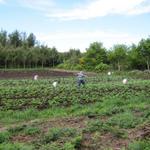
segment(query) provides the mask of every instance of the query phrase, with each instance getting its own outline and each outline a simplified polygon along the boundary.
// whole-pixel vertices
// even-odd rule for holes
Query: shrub
[[[142,122],[144,121],[140,118],[136,118],[138,117],[133,116],[133,114],[128,112],[124,112],[126,113],[118,114],[109,119],[108,122],[109,125],[116,125],[122,128],[134,128],[135,127]]]
[[[29,145],[25,145],[20,143],[13,143],[15,144],[9,143],[2,143],[4,144],[0,144],[0,150],[33,150],[34,148],[33,147]]]
[[[10,135],[8,131],[4,131],[6,132],[0,132],[0,143],[6,142],[10,140],[9,139]]]
[[[47,143],[49,143],[53,141],[56,141],[61,138],[66,137],[66,138],[70,137],[74,137],[76,134],[76,130],[71,128],[52,128],[46,136],[45,134],[44,141],[42,142]]]
[[[67,142],[66,144],[65,142],[63,149],[61,150],[75,150],[74,146],[71,142]]]
[[[81,148],[82,136],[78,136],[74,138],[72,142],[74,146],[75,149],[80,149]]]
[[[40,133],[40,129],[36,127],[29,127],[24,130],[25,134],[30,135],[34,135]]]
[[[143,141],[134,141],[134,142],[129,144],[128,149],[129,150],[149,150],[150,148],[150,141],[146,140],[141,140]]]
[[[105,71],[109,69],[109,66],[107,64],[102,63],[98,64],[95,68],[95,71],[100,72]]]
[[[43,145],[39,148],[37,149],[42,150],[61,150],[60,145],[58,145],[58,144],[54,142],[54,143]]]
[[[96,121],[88,122],[88,124],[87,128],[84,129],[85,132],[94,132],[100,130],[103,125],[103,122],[102,122],[98,120],[94,120]]]
[[[26,127],[26,125],[20,125],[22,126],[18,126],[13,128],[9,128],[8,131],[12,134],[17,134],[19,132],[23,131]]]

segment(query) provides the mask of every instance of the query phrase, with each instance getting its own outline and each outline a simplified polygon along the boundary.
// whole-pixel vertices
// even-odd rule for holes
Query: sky
[[[47,45],[50,47],[56,47],[59,52],[69,51],[70,48],[79,49],[83,52],[88,48],[91,43],[96,42],[102,42],[104,47],[108,49],[112,47],[115,44],[123,44],[130,45],[133,43],[137,44],[142,38],[148,38],[150,34],[150,0],[0,0],[0,28],[10,33],[17,29],[19,32],[34,33],[38,41],[42,44]]]

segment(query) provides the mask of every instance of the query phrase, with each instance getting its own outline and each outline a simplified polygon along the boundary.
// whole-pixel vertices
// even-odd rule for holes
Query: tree
[[[52,65],[53,67],[58,64],[58,61],[59,57],[57,49],[54,47],[51,49],[51,53]]]
[[[39,54],[39,59],[41,62],[41,63],[42,69],[46,63],[46,62],[48,58],[48,54],[47,47],[43,46],[41,46],[40,50],[39,48],[40,56]]]
[[[126,45],[120,44],[116,44],[118,45],[114,45],[113,50],[112,48],[111,52],[109,52],[108,56],[110,63],[112,63],[116,65],[117,65],[118,71],[120,71],[122,66],[123,66],[124,63],[125,65],[125,61],[127,57],[127,49]]]
[[[1,30],[0,33],[0,45],[3,47],[5,47],[7,43],[7,32],[3,30]]]
[[[27,36],[26,32],[21,32],[20,36],[21,36],[22,43],[22,47],[25,49],[29,48],[28,47]]]
[[[105,63],[103,64],[107,63],[107,59],[106,50],[103,46],[103,44],[98,42],[93,42],[95,43],[91,43],[89,47],[86,51],[84,58],[85,66],[85,68],[90,69],[94,68],[93,67],[95,68],[95,66],[101,63]]]
[[[128,54],[127,57],[128,69],[143,69],[144,67],[144,61],[145,61],[143,56],[141,55],[140,51],[136,45],[134,44],[132,44],[129,48]]]
[[[16,30],[10,34],[9,35],[9,44],[15,48],[21,46],[22,44],[22,42],[20,34],[18,30]]]
[[[147,68],[149,71],[150,69],[150,37],[146,39],[143,39],[139,42],[139,46],[138,47],[142,56],[144,57],[146,62]]]
[[[27,44],[29,48],[32,47],[34,47],[36,42],[36,38],[34,34],[32,33],[30,33],[27,39]]]

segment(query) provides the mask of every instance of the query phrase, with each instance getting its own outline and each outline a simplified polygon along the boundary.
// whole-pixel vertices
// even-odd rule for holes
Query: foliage
[[[95,43],[91,43],[89,47],[88,49],[87,47],[87,50],[84,57],[83,56],[84,62],[84,68],[86,69],[90,69],[91,71],[94,66],[94,69],[96,65],[102,63],[106,63],[107,61],[106,49],[103,47],[102,43],[94,42]]]
[[[28,79],[20,80],[0,80],[0,127],[1,131],[0,136],[0,149],[8,150],[21,149],[19,150],[25,149],[50,150],[48,149],[57,150],[68,150],[83,149],[85,148],[90,149],[94,148],[99,149],[108,149],[109,147],[126,149],[149,149],[149,130],[150,114],[149,110],[150,90],[149,72],[144,72],[135,70],[131,72],[115,72],[111,75],[109,81],[107,73],[100,73],[94,77],[87,77],[85,88],[78,89],[76,86],[76,79],[71,77],[65,78],[59,78],[59,85],[55,90],[52,86],[53,81],[58,78],[40,79],[36,81]],[[125,76],[129,79],[126,85],[122,84],[122,80]]]
[[[125,63],[127,56],[127,49],[126,45],[120,44],[116,45],[114,45],[113,49],[107,54],[109,54],[108,57],[109,61],[113,63],[114,63],[115,67],[116,65],[119,71],[120,71],[123,66]]]
[[[139,140],[137,141],[133,141],[135,142],[130,143],[128,149],[131,150],[149,150],[150,148],[150,141],[146,140],[140,140],[142,141]]]
[[[145,69],[150,70],[150,38],[142,39],[137,45],[133,44],[130,46],[123,44],[115,44],[111,49],[106,49],[101,42],[95,42],[91,43],[87,49],[86,47],[86,52],[81,53],[79,49],[71,49],[66,52],[60,52],[54,47],[50,48],[46,45],[42,45],[36,40],[36,36],[32,33],[27,34],[26,32],[20,32],[16,30],[11,33],[6,33],[8,32],[4,30],[0,30],[0,68],[23,68],[52,67],[56,67],[64,69],[75,70],[87,70],[92,71],[107,70],[108,66],[115,70],[130,70],[134,69],[145,70]],[[105,66],[101,64],[105,64]]]
[[[142,39],[139,43],[138,48],[140,52],[140,53],[143,57],[144,59],[145,57],[145,62],[147,66],[147,69],[150,70],[150,37],[146,39]]]
[[[109,69],[109,66],[106,64],[101,63],[99,64],[95,67],[96,72],[100,72],[105,71]]]
[[[40,129],[37,127],[32,127],[28,126],[30,127],[25,128],[24,133],[28,135],[32,135],[39,134],[40,133]]]
[[[116,115],[109,119],[108,123],[111,125],[116,125],[122,128],[134,128],[135,127],[142,122],[143,122],[142,118],[138,118],[134,116],[133,115],[133,114],[128,112],[128,114],[126,111],[125,113],[119,114]]]
[[[71,128],[61,128],[63,129],[59,128],[53,128],[50,130],[49,131],[47,135],[46,134],[43,140],[41,141],[44,143],[50,143],[56,141],[61,138],[66,137],[64,138],[74,137],[76,134],[76,130]]]
[[[0,149],[3,150],[33,150],[33,146],[23,144],[19,143],[13,143],[15,144],[9,143],[2,143],[4,144],[0,144]]]
[[[9,132],[5,131],[6,132],[0,132],[0,144],[5,142],[9,141],[10,136]]]

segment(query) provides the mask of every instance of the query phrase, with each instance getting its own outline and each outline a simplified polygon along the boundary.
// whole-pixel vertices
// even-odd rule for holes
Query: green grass
[[[113,75],[108,82],[108,78],[104,73],[103,76],[94,78],[89,77],[85,88],[78,89],[76,86],[76,79],[72,78],[60,78],[61,82],[55,90],[51,84],[55,79],[42,79],[35,82],[32,80],[0,80],[0,97],[1,95],[0,104],[0,129],[4,127],[4,129],[0,133],[0,150],[10,150],[17,149],[24,150],[28,149],[47,150],[51,149],[54,150],[72,150],[81,149],[85,146],[84,143],[90,142],[89,149],[96,145],[102,145],[102,149],[111,149],[111,142],[105,145],[105,143],[100,143],[102,138],[106,136],[112,137],[116,142],[120,140],[129,140],[130,132],[137,131],[141,128],[149,125],[150,121],[150,80],[137,79],[130,77],[129,82],[124,86],[121,81],[127,74],[125,75]],[[131,142],[128,141],[127,150],[133,149],[134,150],[143,149],[147,150],[150,148],[147,136],[138,140],[134,137]],[[57,124],[57,128],[53,126],[53,121],[58,120],[73,119],[69,121],[65,125]],[[27,141],[22,140],[16,142],[12,141],[12,136],[30,138],[33,140]],[[85,134],[88,134],[89,142],[86,141]],[[81,128],[78,127],[74,128],[75,125],[80,125]],[[84,122],[77,119],[84,118]],[[48,123],[44,132],[46,122]],[[121,148],[125,150],[123,144]],[[107,139],[111,141],[113,139]]]
[[[130,142],[128,149],[131,150],[149,150],[150,148],[150,141],[148,140],[137,140],[139,141],[135,141],[131,143]]]
[[[33,150],[33,146],[27,144],[19,143],[3,143],[1,144],[0,145],[0,150]]]

